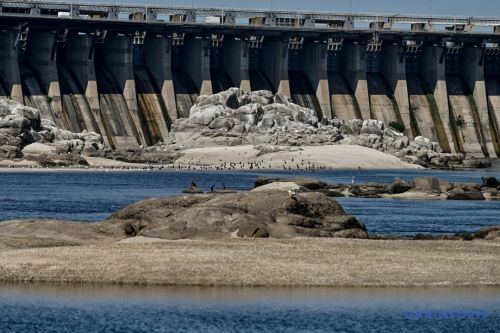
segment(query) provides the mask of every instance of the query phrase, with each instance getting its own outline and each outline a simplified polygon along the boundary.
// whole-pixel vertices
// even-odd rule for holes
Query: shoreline
[[[290,240],[243,240],[239,239],[163,241],[148,243],[137,240],[133,242],[82,246],[0,250],[0,281],[11,283],[29,282],[113,285],[227,287],[305,287],[309,288],[404,287],[500,287],[500,269],[497,259],[500,254],[500,244],[487,241],[462,242],[452,241],[417,241],[310,239],[301,238]]]
[[[232,171],[255,171],[270,172],[287,171],[298,172],[302,171],[311,172],[337,170],[392,170],[451,171],[457,172],[478,170],[491,171],[500,171],[500,158],[492,159],[492,166],[488,168],[467,168],[461,167],[440,169],[436,168],[426,168],[413,164],[406,163],[391,155],[373,149],[357,146],[336,145],[328,146],[312,146],[294,147],[298,150],[273,152],[261,154],[253,145],[228,147],[220,146],[188,149],[181,151],[183,155],[172,163],[157,164],[153,163],[132,163],[103,158],[91,157],[84,157],[89,165],[85,166],[76,165],[64,166],[42,166],[33,161],[0,160],[0,173],[11,172],[65,172],[69,171],[86,172],[99,172],[160,171],[164,170],[177,171],[198,171],[209,172]]]
[[[292,171],[309,170],[313,171],[333,169],[340,170],[362,169],[377,170],[385,169],[404,170],[416,170],[425,168],[412,164],[407,163],[391,155],[372,149],[359,146],[337,145],[289,147],[276,151],[263,153],[250,144],[241,146],[221,146],[187,149],[178,151],[183,155],[172,162],[163,164],[145,163],[131,163],[97,157],[84,157],[89,166],[43,167],[35,162],[27,161],[4,160],[0,162],[0,170],[76,170],[127,170],[170,169],[211,171],[234,170],[255,170],[274,171],[283,170]]]

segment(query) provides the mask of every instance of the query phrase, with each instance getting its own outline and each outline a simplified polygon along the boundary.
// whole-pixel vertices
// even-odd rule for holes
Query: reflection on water
[[[182,288],[87,286],[6,285],[0,288],[0,331],[5,332],[86,332],[90,331],[137,332],[364,332],[372,331],[383,332],[459,332],[496,332],[500,330],[500,288],[470,289],[369,289],[254,289]],[[441,314],[447,311],[452,315],[436,318],[410,317],[409,314]],[[460,314],[475,314],[483,316],[458,318]]]
[[[409,180],[416,177],[428,175],[456,182],[472,182],[479,183],[484,175],[500,177],[500,169],[455,172],[431,170],[341,170],[310,172],[251,171],[241,172],[201,172],[197,171],[125,172],[0,172],[0,220],[7,220],[33,218],[91,221],[103,220],[113,212],[141,199],[178,194],[193,181],[207,192],[213,184],[217,188],[225,187],[239,191],[251,189],[258,176],[290,177],[301,176],[315,177],[332,184],[341,183],[351,183],[353,176],[356,183],[372,182],[389,183],[397,176]],[[470,203],[405,201],[354,199],[341,199],[346,209],[366,224],[369,230],[379,233],[401,234],[430,233],[451,233],[471,231],[480,227],[494,225],[500,218],[500,202],[478,202]]]

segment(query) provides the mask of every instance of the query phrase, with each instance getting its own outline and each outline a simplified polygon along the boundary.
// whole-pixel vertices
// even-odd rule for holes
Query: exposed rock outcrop
[[[494,240],[500,240],[500,225],[490,227],[481,229],[477,231],[474,235],[475,239]]]
[[[488,167],[488,160],[467,159],[461,154],[444,154],[439,144],[421,136],[412,140],[405,135],[377,120],[363,120],[355,119],[348,121],[324,118],[320,121],[314,111],[294,104],[287,97],[280,95],[273,96],[270,91],[257,91],[243,94],[239,89],[233,88],[211,96],[200,96],[191,110],[188,118],[177,120],[172,127],[171,143],[181,148],[203,147],[217,145],[252,145],[263,147],[268,151],[272,151],[272,146],[286,146],[293,147],[309,145],[330,145],[334,144],[357,145],[374,149],[397,156],[406,162],[428,167],[443,168],[466,167]]]
[[[113,223],[121,223],[129,228],[133,226],[131,234],[165,239],[200,238],[225,236],[286,238],[300,236],[321,237],[368,238],[365,226],[352,217],[347,215],[341,206],[334,200],[321,193],[313,192],[292,191],[287,187],[271,187],[253,191],[229,194],[198,194],[142,201],[115,213],[108,220]]]
[[[493,187],[498,181],[495,177],[483,178],[483,184],[465,183],[452,183],[446,180],[442,180],[428,176],[426,177],[419,177],[407,182],[397,177],[391,184],[372,183],[354,184],[343,184],[331,185],[314,178],[282,178],[262,177],[257,179],[255,183],[256,188],[278,182],[292,182],[301,185],[302,188],[311,190],[318,191],[330,197],[338,197],[379,198],[417,199],[456,200],[500,200],[500,191]]]
[[[38,110],[5,98],[0,98],[0,158],[14,159],[15,158],[24,158],[31,160],[39,161],[42,165],[56,165],[85,164],[84,160],[79,155],[90,153],[89,154],[104,150],[103,141],[101,135],[96,133],[85,131],[81,133],[75,133],[58,128],[54,123],[46,119],[42,119]],[[74,156],[63,156],[69,154]]]

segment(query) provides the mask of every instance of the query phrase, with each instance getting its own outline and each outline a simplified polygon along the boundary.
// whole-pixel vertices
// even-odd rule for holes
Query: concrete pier
[[[479,48],[466,48],[463,53],[462,65],[463,67],[463,76],[471,92],[472,92],[476,110],[479,122],[477,131],[480,136],[481,144],[484,152],[486,156],[494,157],[496,155],[492,139],[493,132],[490,129],[490,124],[488,110],[488,104],[486,92],[486,88],[484,74],[484,61],[481,60],[482,54],[482,50]]]
[[[366,76],[366,53],[365,46],[357,44],[348,44],[344,46],[344,53],[343,66],[344,74],[353,92],[359,107],[359,110],[363,119],[371,119],[370,106],[370,101],[368,91],[368,86]]]
[[[264,45],[262,51],[263,62],[262,67],[263,72],[267,76],[277,93],[281,93],[289,97],[291,96],[289,77],[288,72],[288,43],[280,40],[269,40],[264,42]]]
[[[454,137],[451,130],[449,105],[446,81],[445,60],[442,56],[443,49],[436,46],[429,46],[423,49],[423,62],[421,72],[429,88],[433,94],[433,97],[436,104],[443,127],[442,129],[437,128],[440,146],[447,152],[456,152],[456,146],[454,143]]]
[[[332,119],[332,109],[330,100],[330,96],[328,78],[328,61],[326,45],[317,43],[309,43],[304,45],[302,64],[305,72],[316,94],[323,116],[329,119]]]
[[[497,156],[499,156],[500,150],[500,89],[500,82],[494,77],[489,77],[486,81],[487,92],[488,96],[488,100],[490,111],[490,115],[493,119],[492,120],[493,128],[489,128],[492,130],[496,130],[497,140],[498,146],[496,147],[497,151]]]
[[[72,79],[76,80],[78,87],[71,92],[73,98],[84,105],[80,105],[85,129],[103,134],[105,130],[100,111],[99,98],[94,63],[93,38],[86,34],[71,34],[66,37],[64,48],[60,48],[64,51],[61,56],[63,64],[70,72]],[[90,111],[88,114],[86,111]]]
[[[65,128],[69,127],[68,121],[64,115],[62,109],[61,95],[59,81],[57,72],[56,49],[57,35],[51,31],[30,31],[27,46],[27,51],[25,54],[24,59],[28,64],[36,76],[37,81],[40,86],[41,93],[45,95],[50,110],[41,110],[45,113],[52,113],[53,118],[57,126]]]
[[[185,69],[189,74],[199,92],[199,95],[209,95],[213,93],[210,69],[210,41],[207,39],[186,39],[184,47],[185,54],[184,63]]]
[[[115,35],[113,36],[108,36],[105,41],[103,47],[102,58],[103,64],[113,76],[122,92],[124,98],[136,133],[135,134],[139,143],[145,144],[146,140],[142,128],[141,120],[139,114],[133,66],[133,57],[132,38],[124,35]]]
[[[237,40],[233,39],[224,41],[223,52],[223,66],[234,85],[244,92],[249,92],[252,90],[249,73],[249,49],[248,42],[243,40]]]
[[[178,117],[177,106],[175,100],[175,95],[171,64],[172,66],[171,39],[168,39],[161,35],[154,35],[146,37],[144,44],[144,57],[145,65],[149,72],[152,76],[157,86],[161,91],[161,95],[169,116],[172,121],[176,120]]]
[[[411,130],[408,87],[407,88],[405,59],[403,55],[403,47],[396,45],[388,45],[383,47],[383,56],[382,71],[391,91],[397,104],[399,114],[405,126],[407,135],[412,136]]]
[[[22,87],[18,63],[18,49],[16,46],[16,39],[19,32],[13,31],[0,31],[0,45],[3,45],[0,49],[0,62],[3,66],[0,66],[0,80],[5,89],[6,96],[18,102],[23,103],[23,96]]]

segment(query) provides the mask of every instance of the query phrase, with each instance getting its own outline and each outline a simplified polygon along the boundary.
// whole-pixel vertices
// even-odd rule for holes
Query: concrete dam
[[[77,132],[87,130],[100,133],[109,147],[122,148],[150,145],[166,139],[173,121],[187,115],[199,95],[212,94],[235,86],[245,91],[265,89],[288,96],[297,104],[315,110],[320,118],[359,119],[377,119],[402,129],[411,137],[421,135],[439,143],[446,152],[460,152],[477,156],[500,157],[500,18],[476,18],[298,12],[204,8],[117,6],[67,2],[1,1],[0,21],[0,95],[40,109],[43,117],[66,129]]]

